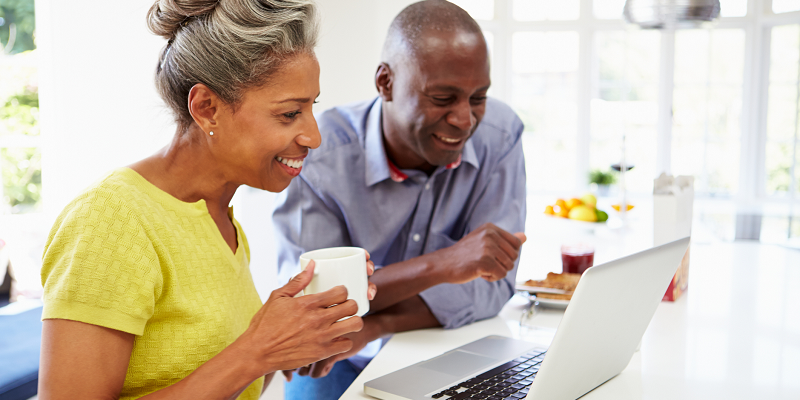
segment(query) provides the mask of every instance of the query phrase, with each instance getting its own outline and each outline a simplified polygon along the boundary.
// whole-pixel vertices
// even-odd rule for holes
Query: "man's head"
[[[447,165],[457,160],[467,139],[473,134],[484,114],[486,95],[490,85],[490,70],[487,46],[479,26],[462,8],[443,0],[427,0],[410,5],[399,14],[392,23],[383,48],[382,61],[376,74],[376,85],[383,100],[383,129],[389,155],[400,168],[414,168],[429,171],[437,166]]]

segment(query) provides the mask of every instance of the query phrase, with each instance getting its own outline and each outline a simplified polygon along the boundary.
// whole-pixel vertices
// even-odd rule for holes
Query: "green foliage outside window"
[[[4,201],[12,207],[12,214],[34,210],[38,204],[41,196],[41,154],[39,148],[5,148],[0,154],[3,166],[2,175],[4,186]]]
[[[0,3],[0,25],[0,46],[5,48],[9,42],[11,31],[15,32],[13,39],[13,46],[9,49],[2,49],[9,54],[15,54],[26,51],[31,50],[35,48],[34,37],[35,23],[34,0],[3,0]]]
[[[30,211],[36,208],[41,196],[41,153],[39,148],[15,147],[0,149],[0,167],[2,167],[3,197],[2,201],[11,207],[13,213]],[[0,109],[0,136],[39,136],[38,115],[38,91],[27,88],[24,92],[10,97]]]
[[[39,132],[38,120],[39,108],[38,90],[35,88],[26,88],[23,92],[12,96],[7,99],[0,109],[0,135],[15,135],[38,136]]]
[[[615,183],[616,179],[615,175],[610,171],[606,171],[595,169],[590,172],[588,177],[589,183],[594,183],[598,185],[610,185]]]

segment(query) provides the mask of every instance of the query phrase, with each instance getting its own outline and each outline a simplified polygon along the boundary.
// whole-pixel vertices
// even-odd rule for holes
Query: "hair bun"
[[[156,0],[148,12],[147,21],[148,28],[155,34],[170,40],[174,38],[181,26],[188,18],[195,17],[207,14],[213,11],[216,7],[220,0]]]

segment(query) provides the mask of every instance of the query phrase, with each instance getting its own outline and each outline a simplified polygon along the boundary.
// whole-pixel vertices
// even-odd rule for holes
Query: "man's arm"
[[[378,294],[371,305],[371,310],[380,310],[404,299],[419,295],[430,308],[432,312],[446,328],[454,328],[481,319],[496,315],[513,293],[520,247],[526,238],[521,232],[524,228],[526,209],[525,165],[520,137],[522,128],[521,122],[517,127],[516,142],[499,160],[491,174],[487,184],[466,224],[468,234],[450,246],[409,260],[387,266],[376,272],[371,280],[378,285]]]
[[[489,282],[494,282],[502,279],[514,268],[521,246],[526,239],[522,232],[511,234],[488,222],[470,233],[452,246],[408,260],[386,266],[375,273],[370,280],[378,286],[378,294],[369,306],[372,311],[377,312],[409,298],[414,297],[425,290],[444,283],[463,284],[481,278]]]

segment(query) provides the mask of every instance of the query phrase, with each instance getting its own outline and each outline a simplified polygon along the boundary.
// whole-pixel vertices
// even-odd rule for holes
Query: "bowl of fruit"
[[[558,199],[554,204],[546,206],[544,214],[550,216],[591,223],[605,223],[608,219],[608,214],[604,211],[596,208],[597,199],[593,194],[588,193],[579,198],[571,198],[567,200],[563,199]]]

